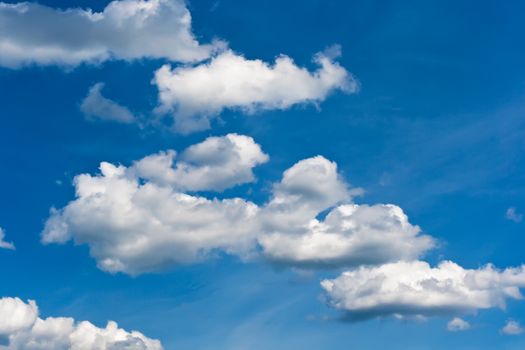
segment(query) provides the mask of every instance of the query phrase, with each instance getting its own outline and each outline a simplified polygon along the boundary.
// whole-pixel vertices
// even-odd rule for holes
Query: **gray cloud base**
[[[193,62],[205,59],[224,44],[200,45],[191,32],[191,16],[182,0],[125,0],[110,2],[101,13],[77,8],[61,10],[34,3],[25,2],[16,4],[0,3],[0,66],[15,68],[33,64],[42,65],[57,65],[73,67],[83,63],[99,63],[110,59],[131,60],[145,58],[162,58],[179,62]]]
[[[505,308],[507,299],[522,299],[520,288],[525,287],[525,266],[499,270],[490,264],[478,269],[466,269],[450,261],[445,261],[434,267],[422,261],[401,262],[403,261],[376,266],[367,266],[343,272],[340,276],[334,279],[327,279],[321,282],[328,304],[338,310],[342,311],[346,319],[353,320],[392,316],[404,317],[419,316],[444,316],[474,313],[478,310],[498,307]]]

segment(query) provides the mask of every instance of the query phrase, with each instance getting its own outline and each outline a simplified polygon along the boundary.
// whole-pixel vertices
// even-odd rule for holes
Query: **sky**
[[[524,4],[517,1],[339,1],[143,0],[85,1],[41,0],[37,3],[0,2],[0,295],[0,349],[46,350],[51,349],[212,349],[216,350],[299,349],[523,349],[525,345],[525,306],[519,289],[525,288],[524,228],[525,202],[525,49],[522,41]]]

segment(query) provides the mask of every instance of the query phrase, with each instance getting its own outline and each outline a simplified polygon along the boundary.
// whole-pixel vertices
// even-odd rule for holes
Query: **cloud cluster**
[[[110,320],[105,328],[99,328],[87,321],[76,322],[73,318],[65,317],[54,318],[50,317],[45,319],[39,318],[38,307],[34,301],[24,302],[18,298],[5,297],[0,299],[0,339],[1,337],[0,349],[13,350],[81,350],[85,349],[102,350],[163,350],[162,344],[157,340],[151,339],[136,331],[128,332],[118,327],[117,323]]]
[[[249,137],[232,134],[222,137],[212,137],[199,144],[190,147],[182,153],[179,161],[175,163],[176,151],[165,152],[143,158],[129,167],[119,166],[103,162],[98,175],[82,174],[75,178],[76,198],[60,210],[53,210],[41,236],[44,243],[62,243],[72,239],[78,244],[87,244],[99,267],[105,271],[135,274],[160,270],[177,265],[197,262],[219,253],[235,254],[243,258],[257,256],[281,264],[312,267],[332,265],[349,266],[417,258],[435,244],[431,238],[421,234],[419,228],[410,224],[400,208],[392,205],[359,206],[351,203],[352,197],[361,191],[351,188],[339,175],[336,164],[320,156],[300,161],[284,172],[282,180],[274,185],[271,198],[262,206],[240,198],[223,199],[209,198],[188,191],[218,191],[242,183],[254,181],[252,168],[268,159],[257,144]],[[319,213],[329,211],[324,220],[318,219]]]
[[[525,287],[525,265],[517,268],[509,268],[500,271],[490,264],[478,269],[466,269],[450,261],[441,262],[437,267],[431,267],[428,263],[420,261],[390,263],[373,267],[362,267],[342,273],[339,277],[322,281],[321,285],[325,291],[329,305],[344,312],[349,318],[366,318],[390,316],[420,316],[453,315],[477,312],[477,310],[497,307],[505,309],[506,299],[522,299],[520,288]]]
[[[322,101],[334,90],[341,90],[350,94],[357,90],[357,81],[328,54],[318,53],[313,61],[320,67],[315,71],[311,72],[304,68],[297,66],[290,57],[283,55],[279,56],[272,65],[257,59],[250,60],[227,49],[206,63],[195,66],[173,68],[169,65],[165,65],[156,71],[153,82],[158,87],[160,104],[157,110],[160,114],[172,112],[174,120],[174,127],[178,132],[187,133],[208,129],[210,125],[210,121],[225,109],[239,109],[247,113],[271,109],[286,109],[297,104],[311,103],[316,104]]]
[[[211,121],[225,109],[239,109],[249,113],[271,109],[285,109],[298,104],[319,104],[335,89],[353,94],[357,89],[358,83],[346,70],[335,61],[340,51],[337,46],[315,56],[314,61],[320,67],[313,72],[296,65],[290,57],[281,54],[272,65],[257,59],[247,59],[229,49],[226,42],[216,40],[212,43],[201,45],[192,33],[191,16],[183,0],[113,0],[100,13],[88,9],[72,8],[63,10],[27,2],[13,4],[0,2],[0,67],[18,68],[30,65],[57,65],[65,67],[74,67],[83,63],[97,64],[109,60],[162,59],[187,64],[173,68],[169,63],[156,70],[153,82],[159,90],[159,104],[155,111],[161,116],[171,114],[173,118],[173,129],[181,133],[188,133],[208,129]],[[128,109],[104,97],[101,92],[104,84],[98,83],[91,87],[81,106],[82,112],[90,119],[111,120],[124,123],[136,122],[136,118]]]
[[[82,63],[97,63],[112,59],[130,60],[144,58],[165,58],[172,61],[193,62],[208,58],[222,44],[200,45],[191,32],[191,16],[183,0],[123,0],[110,2],[102,12],[73,8],[64,10],[56,9],[35,3],[26,2],[14,4],[0,2],[0,66],[16,68],[29,64],[75,66]]]
[[[136,122],[135,116],[131,113],[129,109],[107,98],[102,95],[102,90],[105,84],[100,82],[95,84],[90,88],[87,96],[83,100],[80,107],[81,112],[83,113],[87,120],[100,120],[113,121],[127,124]]]
[[[0,248],[3,249],[15,250],[15,247],[13,243],[5,241],[5,232],[0,226]]]

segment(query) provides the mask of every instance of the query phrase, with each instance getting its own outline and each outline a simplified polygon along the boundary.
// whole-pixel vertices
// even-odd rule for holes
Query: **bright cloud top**
[[[13,243],[5,241],[5,232],[0,226],[0,248],[4,249],[15,250],[15,247]]]
[[[217,48],[213,45],[199,45],[191,30],[191,16],[182,0],[124,0],[110,2],[101,13],[77,8],[62,10],[52,8],[34,3],[25,2],[16,4],[0,3],[0,66],[15,68],[30,64],[75,66],[82,63],[96,63],[111,59],[130,60],[144,58],[165,58],[173,61],[192,62],[206,59]]]
[[[88,94],[81,103],[80,109],[85,116],[87,120],[103,120],[129,124],[130,123],[134,123],[136,120],[135,116],[129,111],[129,109],[103,96],[102,91],[104,84],[99,82],[93,85],[89,90]]]
[[[478,310],[497,307],[505,308],[507,299],[522,299],[520,288],[525,287],[525,265],[517,268],[508,268],[500,271],[489,264],[479,269],[466,269],[450,261],[441,262],[437,267],[431,267],[428,263],[421,261],[391,263],[376,267],[363,267],[342,273],[339,277],[322,281],[321,285],[325,291],[329,305],[344,312],[351,318],[362,318],[392,316],[427,316],[472,313]]]
[[[357,81],[328,54],[318,53],[313,61],[320,66],[316,71],[312,72],[296,65],[290,57],[283,55],[279,56],[273,65],[257,59],[251,60],[227,50],[213,58],[210,62],[194,66],[173,68],[166,64],[156,71],[153,82],[159,88],[159,102],[158,113],[173,113],[175,130],[182,133],[189,133],[210,128],[210,121],[225,109],[240,109],[248,113],[272,109],[286,109],[297,104],[311,103],[316,104],[322,102],[333,90],[341,90],[350,94],[357,90]]]
[[[260,146],[251,137],[234,134],[229,134],[223,137],[209,137],[203,142],[191,146],[182,153],[175,165],[176,152],[171,150],[148,156],[134,163],[130,171],[137,177],[147,179],[157,184],[169,186],[182,191],[201,191],[205,190],[216,191],[221,191],[239,184],[254,182],[255,178],[252,170],[256,166],[267,162],[269,158],[262,150]]]
[[[78,322],[71,318],[61,317],[55,318],[51,317],[44,319],[38,317],[38,307],[34,301],[24,302],[18,298],[5,297],[0,299],[0,338],[7,340],[7,344],[2,342],[0,349],[15,350],[37,349],[42,350],[80,350],[84,349],[105,350],[130,349],[137,350],[162,350],[163,348],[160,342],[146,337],[141,333],[136,331],[128,332],[118,327],[117,323],[110,320],[105,328],[99,328],[87,321]]]
[[[96,175],[82,174],[75,178],[76,198],[62,209],[53,211],[41,236],[44,243],[62,243],[72,239],[78,244],[87,244],[99,267],[105,271],[135,274],[161,270],[175,265],[199,262],[220,252],[237,255],[243,258],[258,256],[280,264],[314,267],[328,265],[356,265],[364,263],[378,263],[416,258],[434,245],[432,238],[421,234],[418,227],[410,225],[401,209],[393,205],[359,206],[351,203],[352,196],[359,192],[348,185],[338,174],[336,164],[320,156],[302,160],[284,172],[283,179],[274,185],[271,199],[262,207],[242,198],[222,199],[210,199],[183,191],[218,190],[254,180],[251,169],[268,158],[249,137],[231,134],[224,137],[209,138],[182,153],[180,166],[173,163],[175,152],[171,151],[149,156],[136,162],[130,167],[101,163],[101,173]],[[330,210],[325,220],[315,219],[324,210]]]

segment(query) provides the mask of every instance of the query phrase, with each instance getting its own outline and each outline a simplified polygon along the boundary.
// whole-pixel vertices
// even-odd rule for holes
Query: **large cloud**
[[[33,3],[24,2],[16,4],[0,3],[0,66],[15,68],[29,64],[74,66],[84,62],[95,63],[111,59],[119,59],[128,60],[144,58],[164,58],[174,61],[192,62],[207,59],[216,48],[212,45],[199,45],[191,31],[191,16],[185,5],[183,0],[124,0],[110,2],[101,13],[77,8],[62,10],[56,9]]]
[[[273,65],[259,60],[249,60],[228,50],[213,58],[210,62],[195,66],[172,68],[166,64],[155,73],[154,83],[159,88],[160,113],[173,113],[175,129],[183,134],[210,128],[210,121],[226,108],[240,109],[249,113],[269,109],[285,109],[297,104],[312,103],[316,104],[324,100],[330,92],[338,89],[350,93],[357,91],[357,83],[347,71],[331,58],[335,56],[320,53],[315,56],[315,63],[320,66],[314,73],[295,64],[291,58],[283,55],[278,57]]]
[[[241,198],[223,199],[210,199],[183,191],[221,190],[239,183],[254,181],[251,168],[268,159],[250,137],[237,135],[229,135],[219,138],[211,138],[186,150],[181,157],[182,167],[172,163],[176,153],[172,151],[146,157],[129,167],[102,163],[98,175],[80,174],[75,180],[77,198],[60,210],[54,210],[45,227],[42,236],[43,243],[62,243],[72,239],[78,244],[87,244],[99,267],[105,271],[135,274],[161,270],[175,265],[197,262],[221,252],[247,257],[260,256],[273,262],[289,265],[314,267],[330,265],[344,266],[393,261],[418,257],[433,245],[433,239],[420,234],[418,227],[409,224],[401,209],[392,205],[362,206],[348,204],[359,190],[351,188],[338,174],[336,164],[320,156],[302,160],[284,172],[283,179],[274,185],[272,196],[266,204],[260,206]],[[315,218],[327,209],[329,213],[323,221]]]
[[[14,244],[11,242],[9,242],[5,241],[5,234],[4,230],[0,227],[0,248],[5,249],[14,250],[15,248]]]
[[[51,317],[44,319],[38,317],[38,308],[34,301],[24,302],[20,299],[6,297],[0,299],[0,336],[4,341],[0,347],[0,349],[13,350],[81,350],[85,349],[102,350],[163,350],[160,341],[145,337],[142,333],[136,331],[128,332],[118,327],[117,323],[110,320],[105,328],[99,328],[87,321],[77,322],[72,318],[61,317],[55,318]]]
[[[466,269],[450,261],[441,262],[437,267],[431,267],[428,263],[421,261],[391,263],[375,267],[362,267],[342,273],[338,278],[323,280],[321,284],[325,291],[329,305],[344,312],[349,318],[358,318],[380,317],[393,315],[400,316],[416,316],[455,315],[475,312],[480,309],[505,308],[507,299],[522,299],[520,288],[525,287],[525,266],[499,270],[490,264],[478,269]]]

